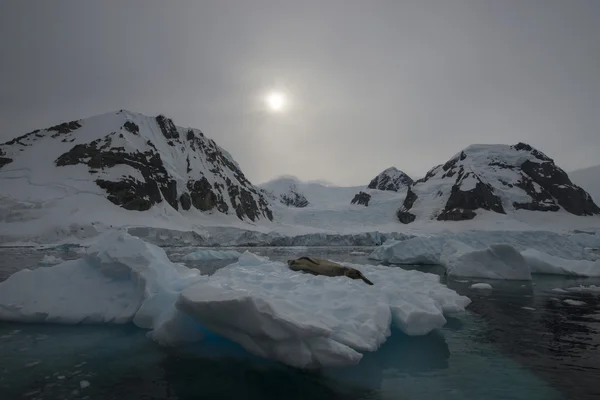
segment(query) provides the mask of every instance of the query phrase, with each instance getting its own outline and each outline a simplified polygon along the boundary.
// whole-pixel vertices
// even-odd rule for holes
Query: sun
[[[269,93],[268,93],[265,99],[266,104],[269,111],[274,112],[281,112],[285,110],[287,103],[286,96],[281,92],[274,91]]]

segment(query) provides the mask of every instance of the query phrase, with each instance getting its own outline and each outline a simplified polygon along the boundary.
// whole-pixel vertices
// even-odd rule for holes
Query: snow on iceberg
[[[201,249],[188,254],[182,257],[183,260],[190,261],[198,261],[221,260],[237,259],[242,255],[238,251],[232,250],[219,250]]]
[[[368,286],[361,281],[340,277],[323,277],[291,271],[283,262],[273,262],[247,252],[236,263],[219,270],[206,281],[184,289],[176,305],[179,310],[191,316],[209,330],[240,344],[253,354],[277,360],[296,367],[335,366],[356,364],[362,356],[358,351],[374,351],[389,337],[391,322],[410,335],[423,335],[445,324],[444,313],[462,311],[470,303],[469,299],[442,285],[436,275],[390,267],[346,264],[361,270],[376,285]]]
[[[152,328],[164,313],[172,309],[179,293],[182,289],[202,278],[197,270],[192,270],[171,263],[162,249],[127,234],[112,232],[103,235],[97,242],[88,248],[83,258],[33,270],[25,269],[17,272],[0,284],[0,320],[9,321],[62,323],[67,324],[90,323],[125,323],[133,321],[136,325],[145,328]]]
[[[515,249],[511,246],[503,244],[494,244],[484,249],[477,250],[461,242],[453,240],[448,240],[444,247],[440,259],[440,264],[446,268],[447,274],[451,276],[514,280],[531,280],[531,276],[530,269],[523,256]]]
[[[595,261],[583,260],[571,260],[549,255],[534,249],[529,249],[521,252],[530,268],[532,273],[548,274],[568,275],[590,277],[596,277],[600,276],[600,260]]]

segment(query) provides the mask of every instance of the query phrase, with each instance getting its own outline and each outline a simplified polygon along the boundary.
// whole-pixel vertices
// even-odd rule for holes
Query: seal
[[[300,271],[310,273],[314,275],[322,275],[331,277],[340,276],[346,276],[352,279],[360,279],[370,285],[374,284],[364,276],[359,270],[349,267],[343,266],[337,263],[312,257],[301,257],[296,259],[287,261],[289,268],[294,271]]]

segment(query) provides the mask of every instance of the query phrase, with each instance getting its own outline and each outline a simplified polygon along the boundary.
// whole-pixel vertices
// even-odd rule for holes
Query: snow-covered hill
[[[169,220],[176,224],[203,213],[226,214],[248,221],[269,220],[273,217],[267,200],[245,177],[239,166],[227,152],[198,130],[176,127],[170,119],[160,116],[155,118],[122,110],[31,132],[0,145],[0,222],[13,225],[3,225],[3,230],[18,229],[23,222],[41,219],[55,225],[64,225],[68,222],[83,224],[108,221],[112,224],[142,224],[153,225],[152,219]]]
[[[591,195],[593,200],[598,204],[600,203],[600,165],[591,167],[574,171],[569,173],[569,176],[573,182],[577,185],[581,187],[585,190]]]
[[[402,208],[398,212],[398,219],[404,223],[410,223],[416,219],[461,220],[473,219],[482,209],[502,214],[514,214],[519,210],[556,212],[561,210],[580,216],[600,214],[600,209],[592,200],[589,194],[571,182],[568,175],[543,153],[524,143],[514,145],[471,145],[456,155],[446,163],[435,167],[428,172],[425,177],[416,181],[406,195]]]

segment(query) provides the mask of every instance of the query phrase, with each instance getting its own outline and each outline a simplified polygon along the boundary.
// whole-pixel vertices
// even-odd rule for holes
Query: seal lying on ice
[[[346,276],[352,279],[361,279],[366,283],[370,285],[374,284],[364,276],[359,270],[352,268],[343,266],[337,263],[311,257],[301,257],[294,260],[288,260],[287,263],[290,269],[296,271],[301,271],[317,275],[321,275],[333,277],[338,276]]]

